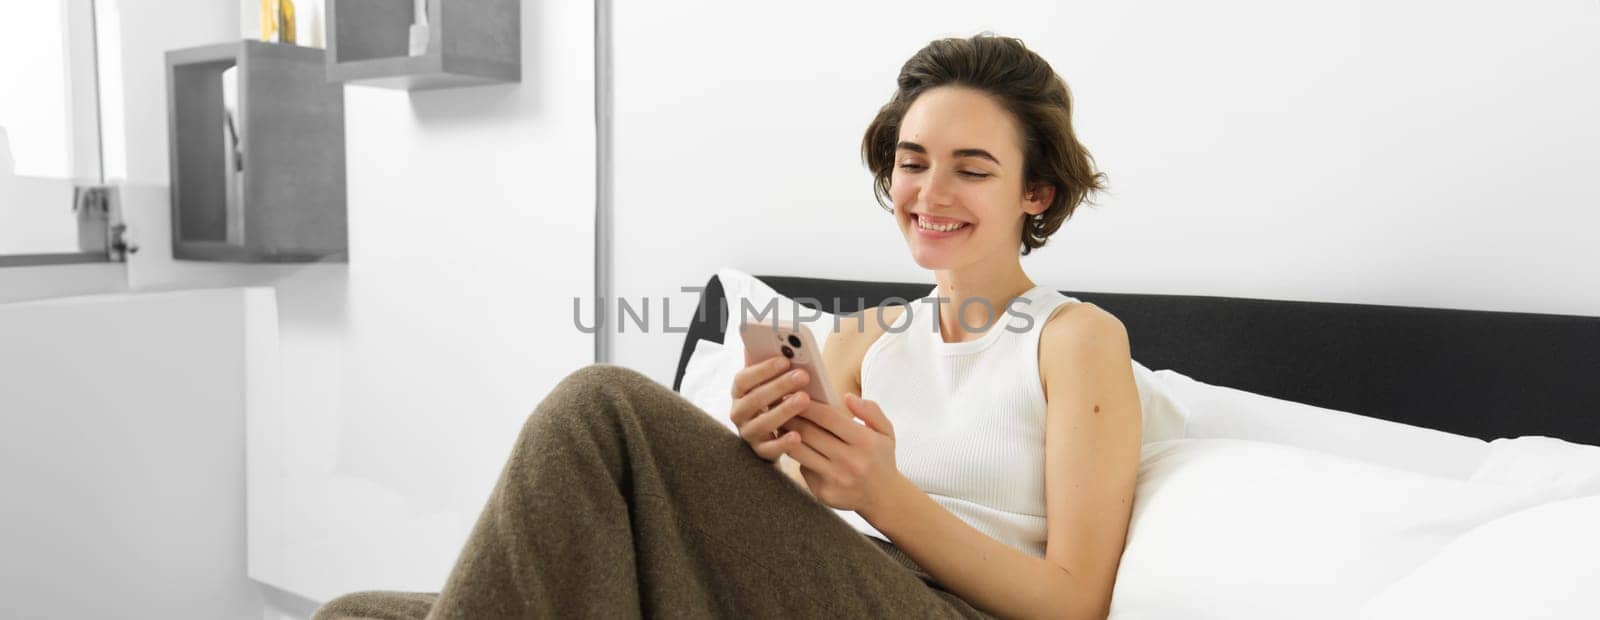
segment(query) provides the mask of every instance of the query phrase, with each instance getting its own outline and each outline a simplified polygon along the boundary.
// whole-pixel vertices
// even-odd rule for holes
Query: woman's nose
[[[952,186],[953,178],[941,171],[930,168],[928,174],[924,175],[921,191],[923,202],[929,205],[938,206],[947,206],[952,197]]]

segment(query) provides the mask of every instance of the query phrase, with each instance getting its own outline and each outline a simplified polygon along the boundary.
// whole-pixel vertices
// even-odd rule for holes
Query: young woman
[[[824,347],[830,378],[789,371],[780,356],[741,369],[731,387],[736,437],[700,408],[638,372],[605,363],[584,367],[563,380],[531,414],[479,521],[441,593],[364,592],[343,596],[320,609],[316,618],[680,617],[1106,617],[1131,513],[1143,423],[1126,332],[1112,314],[1032,282],[1018,257],[1042,246],[1102,180],[1071,128],[1069,90],[1048,64],[1017,40],[985,34],[933,41],[903,65],[895,95],[868,127],[862,147],[880,203],[885,201],[916,262],[938,282],[928,297],[908,305],[876,308],[848,317]],[[832,406],[808,400],[802,386],[816,380],[832,381],[846,401]]]

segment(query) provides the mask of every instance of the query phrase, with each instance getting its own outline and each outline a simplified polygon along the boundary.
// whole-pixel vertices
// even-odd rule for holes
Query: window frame
[[[105,163],[100,90],[102,77],[99,72],[99,41],[98,22],[101,7],[97,0],[64,0],[63,5],[69,88],[71,93],[71,179],[76,185],[105,183]],[[113,262],[109,248],[101,251],[0,254],[0,268]],[[81,230],[84,221],[80,218],[78,224]]]

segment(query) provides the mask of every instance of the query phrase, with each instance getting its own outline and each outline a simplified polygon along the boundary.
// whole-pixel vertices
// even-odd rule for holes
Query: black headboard
[[[1066,295],[1098,305],[1119,318],[1129,331],[1132,357],[1151,370],[1172,369],[1198,380],[1284,399],[1486,439],[1536,434],[1600,446],[1600,317],[1222,297],[1061,291]],[[931,292],[932,284],[838,280],[783,276],[756,276],[786,297],[819,299],[827,312],[847,313],[878,305],[893,297],[914,300]],[[673,387],[678,390],[696,339],[720,342],[729,314],[721,282],[713,275],[703,292],[680,356]]]

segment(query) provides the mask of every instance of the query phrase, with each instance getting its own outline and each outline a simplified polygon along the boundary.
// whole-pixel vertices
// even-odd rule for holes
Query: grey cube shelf
[[[175,259],[232,262],[343,262],[348,256],[343,87],[326,82],[324,50],[245,40],[166,52],[173,254]],[[237,98],[238,172],[229,169],[228,133],[222,75],[229,67],[236,67]],[[230,209],[230,186],[237,199]]]
[[[327,80],[333,82],[409,90],[422,90],[520,82],[521,73],[520,0],[428,0],[429,43],[425,55],[409,56],[409,31],[414,15],[413,0],[327,0]]]

